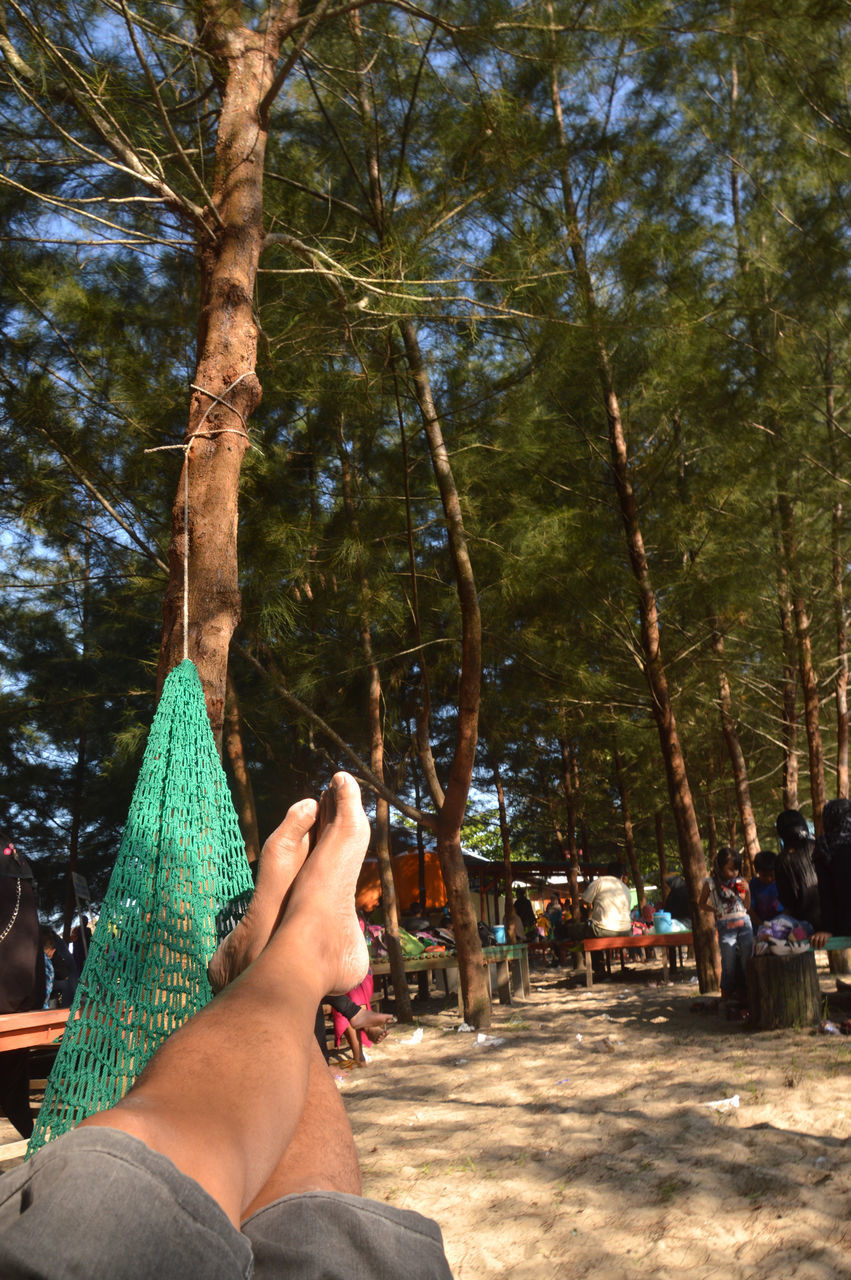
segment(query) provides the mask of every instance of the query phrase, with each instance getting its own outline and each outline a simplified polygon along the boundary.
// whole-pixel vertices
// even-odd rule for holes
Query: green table
[[[528,948],[526,944],[508,944],[483,948],[483,959],[486,966],[491,996],[495,985],[502,1004],[511,1004],[516,996],[529,997],[531,990],[529,971]],[[450,993],[448,971],[459,968],[456,954],[436,954],[404,959],[405,975],[427,971],[443,972],[446,995]],[[373,976],[387,978],[390,974],[390,961],[381,960],[371,963]],[[463,1000],[459,983],[458,988],[459,1009],[463,1011]]]

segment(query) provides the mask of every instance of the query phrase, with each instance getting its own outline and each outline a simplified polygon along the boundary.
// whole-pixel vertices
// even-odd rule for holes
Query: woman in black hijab
[[[776,820],[776,828],[780,844],[780,850],[776,864],[775,879],[779,900],[783,904],[784,912],[796,920],[808,922],[817,934],[822,927],[818,879],[813,858],[814,841],[810,835],[807,821],[799,811],[790,809],[781,813]]]
[[[839,798],[826,803],[822,815],[823,833],[815,843],[814,860],[818,879],[821,907],[821,942],[831,935],[851,936],[851,799]]]

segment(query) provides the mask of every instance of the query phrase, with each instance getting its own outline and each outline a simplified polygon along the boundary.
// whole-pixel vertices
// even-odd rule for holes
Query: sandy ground
[[[456,1280],[574,1276],[599,1280],[735,1280],[777,1276],[816,1280],[851,1276],[851,1039],[809,1031],[750,1032],[713,1014],[690,1012],[698,991],[693,984],[660,985],[659,970],[648,963],[586,992],[559,970],[534,973],[530,1000],[495,1010],[490,1042],[478,1045],[476,1033],[460,1032],[458,1009],[435,999],[421,1006],[417,1029],[396,1026],[364,1070],[337,1070],[363,1164],[365,1194],[437,1218]],[[0,1143],[18,1137],[7,1121],[0,1119]],[[707,1104],[735,1096],[740,1104],[715,1109]],[[832,993],[836,982],[824,972],[822,990]]]
[[[411,1028],[397,1027],[384,1045],[373,1048],[367,1069],[344,1072],[341,1084],[363,1164],[365,1194],[437,1218],[456,1280],[478,1280],[505,1275],[521,1280],[561,1274],[607,1280],[654,1276],[659,1280],[784,1276],[812,1280],[851,1276],[851,1039],[808,1031],[750,1032],[715,1015],[690,1011],[698,990],[691,984],[661,985],[653,965],[635,965],[632,973],[589,991],[569,986],[563,970],[534,974],[531,1000],[496,1010],[490,1034],[503,1043],[476,1044],[477,1035],[458,1031],[459,1014],[432,1001],[419,1021],[423,1039],[413,1043]],[[707,1104],[738,1095],[738,1105],[715,1108]],[[822,974],[823,990],[834,991],[835,979]]]

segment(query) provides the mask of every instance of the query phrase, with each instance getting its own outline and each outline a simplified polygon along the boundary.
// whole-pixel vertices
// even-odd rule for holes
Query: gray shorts
[[[437,1224],[419,1214],[343,1193],[315,1192],[284,1197],[255,1213],[237,1231],[218,1204],[196,1182],[179,1171],[169,1159],[119,1130],[85,1127],[66,1134],[38,1152],[31,1161],[0,1177],[0,1275],[5,1280],[161,1280],[224,1280],[305,1277],[311,1280],[388,1280],[404,1275],[407,1280],[452,1280]]]

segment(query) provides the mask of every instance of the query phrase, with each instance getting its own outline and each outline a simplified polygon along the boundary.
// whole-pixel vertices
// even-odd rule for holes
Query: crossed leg
[[[246,1214],[289,1192],[322,1188],[359,1192],[361,1178],[343,1106],[312,1033],[316,1009],[324,994],[348,991],[364,977],[369,960],[354,909],[354,890],[370,833],[356,781],[342,772],[332,780],[336,811],[309,854],[309,836],[318,816],[315,801],[298,802],[268,843],[269,858],[248,913],[210,967],[214,985],[225,987],[214,1001],[177,1031],[156,1054],[125,1098],[111,1110],[92,1116],[82,1124],[123,1130],[166,1156],[214,1197],[236,1226]]]

